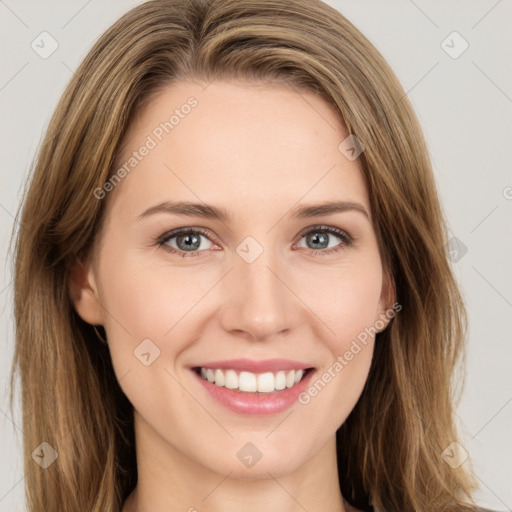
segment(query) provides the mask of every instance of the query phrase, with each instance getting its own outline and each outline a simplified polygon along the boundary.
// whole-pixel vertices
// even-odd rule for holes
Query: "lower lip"
[[[309,370],[299,383],[290,388],[286,388],[283,390],[267,393],[257,392],[243,392],[216,385],[204,379],[193,370],[191,371],[200,382],[206,391],[217,401],[235,413],[246,415],[263,416],[276,414],[286,410],[290,407],[297,401],[300,394],[305,391],[315,371],[316,370]]]

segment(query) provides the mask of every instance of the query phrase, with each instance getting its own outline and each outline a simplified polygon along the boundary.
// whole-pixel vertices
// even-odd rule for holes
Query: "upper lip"
[[[215,361],[202,363],[193,367],[196,368],[200,367],[208,369],[230,369],[255,373],[276,372],[282,370],[293,370],[313,368],[312,365],[299,362],[287,359],[272,359],[260,361],[245,359],[233,359],[231,360]]]

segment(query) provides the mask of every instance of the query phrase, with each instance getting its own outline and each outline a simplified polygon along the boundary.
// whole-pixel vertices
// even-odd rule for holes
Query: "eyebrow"
[[[149,208],[139,215],[138,220],[142,219],[156,213],[165,213],[189,216],[194,216],[215,219],[225,222],[229,221],[232,217],[231,213],[226,209],[203,203],[181,202],[177,202],[165,201]],[[362,204],[348,201],[334,201],[308,205],[301,205],[290,210],[290,215],[299,218],[308,218],[352,211],[358,212],[362,214],[370,221],[370,217],[368,211]]]

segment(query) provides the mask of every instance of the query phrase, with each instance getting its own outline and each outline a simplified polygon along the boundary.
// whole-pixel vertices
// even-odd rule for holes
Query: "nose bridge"
[[[291,328],[294,321],[294,314],[293,295],[285,284],[287,279],[283,271],[284,267],[270,247],[264,249],[260,244],[256,246],[254,239],[242,242],[237,249],[237,254],[226,291],[223,315],[224,328],[228,330],[239,330],[248,332],[253,338],[262,339],[274,335]]]

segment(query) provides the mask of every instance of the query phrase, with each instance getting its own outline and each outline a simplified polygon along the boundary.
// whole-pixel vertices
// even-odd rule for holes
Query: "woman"
[[[16,349],[13,370],[21,372],[27,496],[30,511],[260,510],[401,511],[474,511],[474,477],[454,426],[451,378],[464,346],[465,311],[444,252],[446,235],[427,151],[416,117],[391,69],[367,39],[337,11],[318,1],[152,0],[132,9],[100,38],[77,71],[57,107],[41,149],[23,208],[17,246],[15,289]]]

